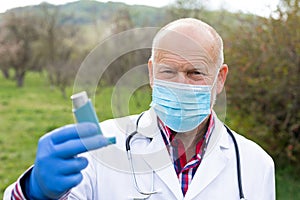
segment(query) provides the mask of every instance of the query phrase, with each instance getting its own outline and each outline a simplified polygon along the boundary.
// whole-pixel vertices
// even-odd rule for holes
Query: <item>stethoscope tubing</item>
[[[242,184],[241,170],[240,157],[238,145],[236,140],[235,137],[230,129],[225,125],[224,125],[226,129],[228,134],[230,135],[232,139],[234,144],[236,157],[237,167],[237,176],[238,182],[239,194],[240,200],[245,200]],[[136,129],[130,134],[128,136],[125,143],[126,147],[127,154],[130,154],[130,142],[133,137],[138,133],[137,131],[139,122],[141,117],[143,116],[144,112],[140,114],[136,121]],[[156,192],[151,191],[153,192],[149,192],[148,194],[148,196]],[[128,156],[131,157],[131,155]],[[146,192],[145,194],[147,194]]]
[[[238,145],[236,140],[231,130],[225,125],[224,125],[227,130],[228,133],[231,137],[233,141],[235,147],[235,151],[237,164],[237,176],[238,180],[239,194],[241,200],[245,199],[242,186],[241,172],[240,157]]]

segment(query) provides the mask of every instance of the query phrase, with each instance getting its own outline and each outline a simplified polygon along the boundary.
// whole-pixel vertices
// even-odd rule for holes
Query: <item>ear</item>
[[[220,69],[219,72],[217,82],[217,94],[220,94],[222,91],[224,87],[225,82],[227,77],[228,72],[228,68],[227,64],[223,64]]]
[[[148,68],[149,78],[151,89],[153,86],[153,65],[151,57],[148,61]]]

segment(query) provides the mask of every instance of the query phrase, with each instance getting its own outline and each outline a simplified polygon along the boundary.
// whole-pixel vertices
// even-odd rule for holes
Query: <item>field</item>
[[[36,147],[39,137],[53,129],[74,122],[72,114],[72,108],[70,99],[64,99],[58,89],[49,87],[44,73],[29,73],[26,78],[24,88],[16,88],[14,81],[4,79],[0,75],[0,145],[1,149],[0,154],[0,199],[2,199],[4,190],[7,186],[17,179],[20,174],[33,164],[35,155]],[[300,199],[300,181],[292,173],[293,167],[287,167],[283,169],[276,169],[277,193],[277,199],[288,200]],[[96,103],[96,110],[101,121],[112,117],[111,106],[111,88],[103,88],[98,91],[95,99]],[[134,94],[130,101],[129,108],[130,114],[139,113],[148,108],[150,101],[150,94],[148,88],[143,88]],[[72,95],[72,88],[68,88],[68,96]],[[231,121],[236,119],[230,116]],[[227,115],[231,116],[229,112]],[[234,122],[229,124],[235,124]]]

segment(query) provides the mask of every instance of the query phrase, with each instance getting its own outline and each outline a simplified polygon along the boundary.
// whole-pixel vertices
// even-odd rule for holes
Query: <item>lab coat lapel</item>
[[[139,133],[152,138],[152,140],[146,148],[143,154],[143,157],[146,162],[152,169],[155,173],[164,183],[167,186],[177,199],[183,199],[183,194],[182,194],[180,185],[170,157],[163,140],[159,129],[157,125],[157,117],[152,109],[148,110],[140,120]],[[150,118],[152,122],[151,124],[155,126],[150,127],[149,120]],[[155,188],[159,190],[161,188]]]
[[[157,125],[157,117],[152,109],[145,112],[144,116],[141,118],[138,132],[144,136],[152,138],[152,141],[147,145],[143,154],[143,157],[146,162],[171,191],[175,195],[176,199],[183,199],[183,195],[181,189],[178,179],[168,152],[166,148],[159,129]],[[226,166],[230,157],[225,150],[229,148],[229,141],[226,129],[223,124],[213,112],[215,120],[215,127],[208,145],[206,153],[189,187],[184,199],[193,199],[207,187],[222,171]]]
[[[224,149],[229,149],[229,141],[227,136],[225,127],[221,121],[215,117],[216,121],[215,128],[211,136],[210,142],[208,146],[207,151],[202,161],[195,174],[186,194],[185,199],[192,199],[196,197],[200,193],[219,175],[226,166],[227,162],[228,164],[229,156]]]
[[[157,136],[156,135],[146,149],[145,153],[143,156],[144,159],[157,175],[172,192],[175,195],[176,199],[183,199],[183,196],[179,182],[168,152],[163,141],[161,137]]]

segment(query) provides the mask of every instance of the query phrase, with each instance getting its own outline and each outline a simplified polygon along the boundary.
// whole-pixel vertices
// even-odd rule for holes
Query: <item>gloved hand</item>
[[[87,159],[82,157],[77,157],[76,155],[87,151],[103,147],[109,144],[108,140],[104,136],[97,134],[97,127],[91,123],[80,123],[75,125],[68,125],[57,129],[47,134],[40,138],[37,151],[35,163],[26,186],[26,193],[30,199],[57,199],[66,193],[73,187],[77,185],[81,182],[82,178],[81,170],[87,167],[88,163]]]

